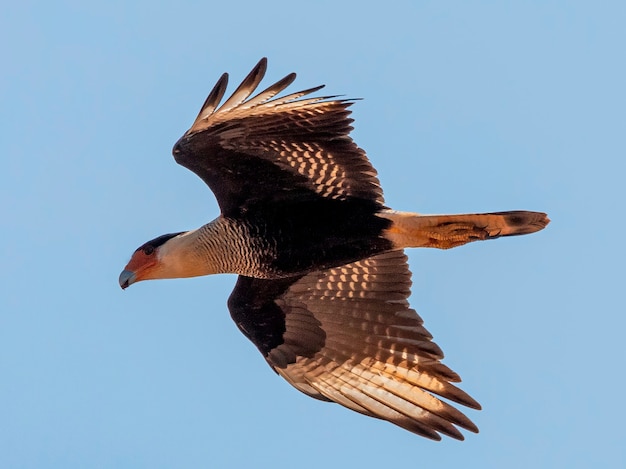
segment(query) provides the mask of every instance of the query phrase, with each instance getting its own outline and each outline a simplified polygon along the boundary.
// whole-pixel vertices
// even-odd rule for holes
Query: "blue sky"
[[[626,118],[625,6],[623,2],[411,2],[379,3],[321,1],[306,7],[294,2],[103,2],[22,2],[5,5],[0,19],[2,143],[0,261],[0,467],[25,468],[60,467],[451,467],[623,467],[626,463],[623,401],[625,352],[623,216]],[[390,207],[433,214],[522,209],[547,211],[553,223],[537,235],[474,244],[448,251],[410,251],[414,282],[412,303],[446,354],[445,363],[463,376],[463,388],[484,405],[482,412],[467,411],[482,431],[462,441],[430,442],[390,425],[303,396],[274,374],[232,323],[225,304],[236,277],[226,276],[142,283],[122,292],[116,277],[137,245],[163,233],[195,228],[219,214],[213,196],[196,176],[174,163],[169,150],[189,126],[214,82],[226,70],[233,85],[263,56],[269,57],[268,83],[296,70],[295,90],[325,83],[329,93],[365,98],[354,106],[355,136],[378,170]]]

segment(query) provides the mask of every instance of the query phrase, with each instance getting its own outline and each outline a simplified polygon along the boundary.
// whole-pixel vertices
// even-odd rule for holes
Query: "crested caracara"
[[[436,440],[443,434],[463,440],[459,427],[477,433],[477,427],[449,401],[479,410],[480,404],[452,383],[460,382],[459,375],[442,363],[443,353],[408,302],[411,280],[404,248],[419,247],[450,248],[474,241],[537,232],[548,224],[547,214],[525,211],[456,215],[425,215],[391,210],[386,206],[376,172],[363,151],[349,136],[352,126],[349,108],[353,101],[332,96],[310,97],[322,86],[277,97],[296,78],[293,73],[252,97],[266,72],[266,58],[260,61],[231,96],[220,105],[227,86],[227,73],[220,78],[203,105],[192,126],[173,147],[175,161],[197,174],[215,194],[221,213],[219,217],[198,229],[159,236],[137,248],[119,278],[122,289],[141,280],[188,277],[231,272],[240,275],[228,302],[229,313],[243,334],[254,343],[270,366],[296,388],[314,398],[336,402],[357,412],[389,421],[409,431]]]

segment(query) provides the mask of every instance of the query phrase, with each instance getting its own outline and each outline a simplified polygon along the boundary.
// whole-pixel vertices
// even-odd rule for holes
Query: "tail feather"
[[[542,230],[550,221],[545,213],[526,211],[513,211],[477,214],[441,215],[422,215],[414,213],[392,211],[380,212],[379,216],[391,220],[392,224],[385,232],[385,236],[394,243],[394,248],[419,247],[430,247],[442,249],[448,249],[474,241],[492,239],[504,236],[513,236],[533,233]]]

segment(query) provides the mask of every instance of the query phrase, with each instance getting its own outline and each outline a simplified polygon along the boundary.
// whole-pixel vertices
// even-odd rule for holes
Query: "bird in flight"
[[[191,277],[221,273],[238,273],[237,283],[227,302],[231,317],[241,331],[256,346],[272,369],[303,393],[320,400],[333,401],[362,414],[383,419],[419,435],[439,441],[443,435],[462,440],[460,429],[479,432],[474,423],[450,402],[480,410],[478,402],[452,383],[460,382],[460,376],[442,363],[443,354],[423,325],[421,317],[409,305],[411,278],[404,249],[411,247],[451,248],[474,241],[537,232],[550,222],[544,213],[525,211],[453,215],[426,215],[392,210],[386,206],[376,172],[362,149],[351,139],[350,100],[334,96],[310,97],[323,86],[276,97],[296,79],[293,72],[252,97],[266,72],[267,61],[264,57],[222,105],[229,75],[223,74],[208,96],[192,126],[172,148],[176,162],[196,173],[213,191],[221,212],[218,218],[194,230],[162,235],[138,247],[119,277],[122,289],[141,280]]]

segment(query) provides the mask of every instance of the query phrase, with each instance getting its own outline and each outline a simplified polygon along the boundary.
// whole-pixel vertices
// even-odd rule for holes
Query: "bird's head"
[[[132,284],[143,280],[169,278],[175,278],[182,275],[177,275],[172,266],[168,254],[171,250],[170,248],[177,244],[175,240],[188,232],[178,232],[180,233],[166,234],[145,243],[134,252],[129,262],[119,276],[119,283],[122,289],[125,289]]]

